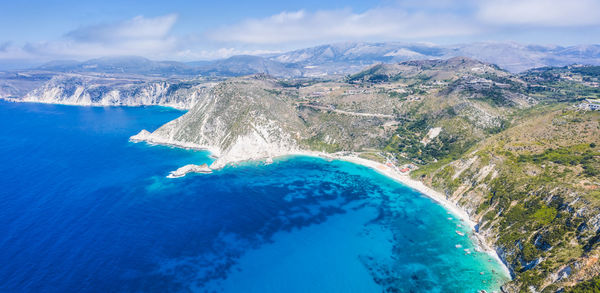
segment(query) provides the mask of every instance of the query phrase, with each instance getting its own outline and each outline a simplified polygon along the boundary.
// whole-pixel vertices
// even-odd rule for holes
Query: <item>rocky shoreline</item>
[[[328,153],[312,151],[306,151],[290,150],[287,152],[269,152],[271,156],[258,156],[250,153],[248,157],[241,159],[238,155],[234,158],[230,158],[226,155],[220,156],[221,152],[214,147],[198,145],[193,143],[188,143],[176,141],[164,138],[144,130],[139,133],[131,137],[129,141],[136,142],[145,142],[153,144],[167,145],[192,149],[207,150],[218,159],[213,164],[205,168],[209,170],[217,170],[231,164],[246,161],[266,160],[271,161],[275,158],[294,156],[306,156],[317,157],[329,160],[340,160],[349,162],[367,167],[429,197],[444,207],[447,211],[455,216],[468,226],[473,239],[479,248],[484,251],[501,264],[504,272],[507,276],[512,277],[511,272],[504,261],[499,255],[497,251],[483,235],[477,232],[476,224],[467,212],[455,203],[449,200],[442,194],[425,185],[420,181],[412,179],[408,174],[403,174],[392,168],[381,163],[359,157],[353,153]],[[182,167],[178,170],[191,166],[187,165]]]
[[[182,167],[181,167],[174,171],[171,171],[167,178],[178,178],[183,177],[190,173],[200,173],[207,174],[212,173],[212,171],[207,164],[197,165],[193,164],[189,164]]]

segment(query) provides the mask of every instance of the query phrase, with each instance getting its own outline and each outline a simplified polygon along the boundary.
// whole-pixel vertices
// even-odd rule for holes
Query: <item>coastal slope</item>
[[[90,106],[140,106],[157,105],[181,109],[190,109],[194,104],[203,99],[215,83],[210,80],[200,79],[179,79],[175,80],[145,76],[89,74],[67,73],[32,72],[25,74],[5,74],[4,80],[0,80],[0,99],[16,102],[30,102],[71,105]]]
[[[531,288],[553,292],[597,276],[600,272],[598,260],[600,253],[600,208],[598,203],[600,171],[600,113],[596,111],[581,111],[560,105],[552,105],[529,111],[512,127],[479,143],[457,160],[434,163],[412,173],[413,177],[444,193],[449,200],[464,208],[476,223],[480,232],[495,243],[498,253],[507,263],[516,278],[508,287],[510,292],[517,291],[521,288]]]
[[[539,69],[515,75],[490,64],[463,57],[444,60],[409,61],[387,65],[375,65],[359,73],[340,79],[312,81],[280,80],[264,75],[233,78],[217,85],[186,114],[153,132],[142,131],[130,140],[211,150],[218,158],[211,167],[215,169],[241,161],[262,159],[291,154],[317,155],[349,160],[369,166],[420,190],[450,207],[456,206],[473,221],[474,226],[507,265],[514,278],[503,289],[508,292],[527,290],[554,292],[593,278],[598,272],[598,222],[599,145],[598,112],[585,112],[576,107],[583,99],[600,96],[598,67],[578,66]],[[405,173],[410,173],[416,181],[410,181]]]
[[[131,138],[132,140],[194,148],[210,149],[218,159],[212,164],[211,168],[220,168],[229,163],[248,160],[266,158],[284,155],[298,150],[298,137],[302,136],[306,130],[304,124],[295,113],[295,109],[290,101],[294,95],[294,90],[284,90],[277,85],[277,81],[264,75],[253,76],[253,77],[232,79],[220,84],[213,89],[207,98],[196,105],[187,113],[181,117],[166,124],[151,134],[144,130]]]

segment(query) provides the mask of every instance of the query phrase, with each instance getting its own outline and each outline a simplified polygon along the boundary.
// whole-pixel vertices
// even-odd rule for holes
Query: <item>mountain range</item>
[[[583,64],[596,65],[600,64],[600,45],[557,46],[553,45],[525,45],[517,43],[487,42],[453,45],[412,44],[389,42],[374,43],[351,42],[345,43],[330,44],[275,54],[259,56],[242,55],[219,60],[191,62],[155,61],[140,57],[103,57],[82,62],[74,61],[53,61],[32,69],[56,72],[131,74],[138,74],[164,77],[201,75],[218,76],[238,76],[256,73],[264,73],[279,77],[313,77],[329,75],[344,75],[358,72],[366,66],[378,63],[392,63],[410,60],[443,59],[460,56],[468,57],[497,65],[504,69],[514,73],[520,72],[533,68],[548,66],[563,66],[573,64]]]

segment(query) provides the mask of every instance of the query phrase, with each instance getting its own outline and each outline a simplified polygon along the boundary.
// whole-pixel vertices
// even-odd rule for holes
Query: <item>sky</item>
[[[567,45],[600,43],[600,0],[452,0],[322,1],[314,0],[292,1],[259,0],[249,1],[190,1],[172,0],[166,1],[88,0],[30,0],[10,1],[0,1],[0,61],[30,63],[58,60],[83,60],[105,56],[142,56],[153,59],[186,61],[218,59],[240,54],[267,54],[323,44],[342,42],[383,42],[387,41],[415,43],[453,44],[486,41],[512,41],[528,44],[544,44]]]

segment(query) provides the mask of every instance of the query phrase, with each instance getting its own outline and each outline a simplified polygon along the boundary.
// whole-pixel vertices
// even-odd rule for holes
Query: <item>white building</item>
[[[578,106],[581,108],[591,110],[599,110],[600,112],[600,99],[586,99],[586,100]]]

